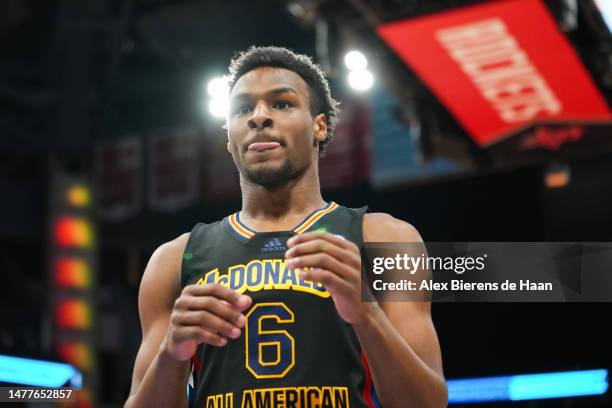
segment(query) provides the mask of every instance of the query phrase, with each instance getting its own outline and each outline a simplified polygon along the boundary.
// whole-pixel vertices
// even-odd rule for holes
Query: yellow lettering
[[[301,276],[302,269],[292,269],[287,267],[284,260],[280,259],[267,259],[263,260],[255,259],[245,264],[237,264],[229,267],[226,274],[221,274],[219,267],[209,271],[197,281],[198,285],[217,283],[226,286],[238,293],[243,293],[246,291],[257,292],[263,290],[291,290],[309,293],[324,298],[330,297],[330,293],[326,290],[322,284],[306,280]]]

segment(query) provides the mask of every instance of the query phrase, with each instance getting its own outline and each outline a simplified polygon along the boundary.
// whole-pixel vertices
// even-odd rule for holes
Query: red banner
[[[116,222],[122,221],[137,214],[142,209],[142,191],[143,155],[140,137],[135,135],[125,137],[117,141],[103,143],[97,146],[95,152],[95,166],[94,171],[96,188],[97,206],[100,216],[104,219]]]
[[[341,101],[342,110],[339,120],[335,129],[333,138],[326,151],[325,156],[319,159],[319,171],[321,186],[324,190],[350,188],[368,180],[369,172],[370,110],[368,106],[357,98],[343,97]]]
[[[388,44],[423,80],[479,145],[486,146],[496,142],[515,129],[543,118],[575,120],[611,119],[610,109],[571,46],[557,26],[541,0],[500,0],[417,18],[381,25],[377,32]]]
[[[199,142],[202,138],[202,132],[196,128],[179,130],[172,129],[155,131],[148,139],[149,153],[149,168],[147,172],[149,177],[148,188],[148,198],[150,206],[157,211],[171,212],[195,204],[199,196]]]

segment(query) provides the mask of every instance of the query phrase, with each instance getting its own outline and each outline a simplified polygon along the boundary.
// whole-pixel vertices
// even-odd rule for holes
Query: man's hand
[[[310,267],[314,269],[302,270],[301,275],[303,279],[322,283],[326,289],[331,295],[340,316],[349,324],[357,324],[362,321],[375,305],[370,302],[361,302],[361,258],[359,248],[355,244],[336,235],[326,232],[312,231],[292,237],[286,242],[289,248],[286,252],[287,266],[291,268],[303,268]]]
[[[245,323],[245,317],[242,313],[253,302],[249,296],[239,294],[226,287],[216,284],[192,285],[186,286],[176,300],[171,315],[167,334],[161,345],[162,349],[179,361],[186,361],[194,354],[198,345],[204,343],[215,346],[222,347],[227,344],[228,338],[235,339],[240,336]]]

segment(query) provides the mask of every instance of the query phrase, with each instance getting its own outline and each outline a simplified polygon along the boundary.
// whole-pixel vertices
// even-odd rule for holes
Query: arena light
[[[60,387],[68,383],[73,387],[79,388],[81,384],[81,374],[70,364],[40,360],[10,356],[6,355],[0,355],[0,382],[5,383],[44,387]]]
[[[571,172],[569,166],[562,164],[553,164],[544,170],[544,182],[546,186],[551,189],[555,188],[559,188],[567,186],[571,180]]]
[[[449,393],[449,405],[456,404],[502,401],[514,401],[601,395],[609,389],[608,376],[608,369],[589,370],[506,376],[448,380],[447,384]]]
[[[374,80],[372,73],[368,70],[364,69],[364,70],[353,71],[349,72],[348,79],[349,85],[354,89],[360,91],[365,91],[371,88],[373,84]]]
[[[553,398],[595,395],[600,395],[606,392],[608,388],[608,371],[604,369],[598,370],[576,371],[513,376],[510,382],[509,393],[510,399],[514,401]]]
[[[93,246],[94,238],[93,227],[87,218],[68,216],[64,216],[57,219],[54,226],[54,234],[55,244],[61,247],[74,247],[89,248]]]
[[[207,85],[207,91],[209,95],[214,98],[221,98],[229,92],[228,82],[227,77],[223,76],[221,77],[216,77],[210,80]]]
[[[81,342],[66,341],[58,343],[58,353],[61,357],[61,358],[82,370],[88,372],[92,369],[94,360],[93,351],[90,346]]]
[[[490,377],[480,378],[458,379],[447,380],[448,394],[448,405],[455,404],[476,403],[498,401],[506,401],[509,399],[508,394],[508,384],[511,377]]]
[[[602,17],[606,23],[611,33],[612,33],[612,3],[608,0],[596,0],[596,3],[600,10]]]
[[[364,54],[356,50],[352,50],[347,53],[344,58],[344,62],[347,68],[352,71],[357,71],[366,70],[368,63],[367,59]]]
[[[87,330],[92,328],[92,313],[90,304],[80,299],[69,299],[63,300],[57,303],[56,318],[57,325],[62,328],[73,329]]]
[[[59,287],[83,289],[91,287],[92,283],[92,278],[91,265],[85,260],[78,257],[70,256],[62,256],[55,261],[55,277],[54,282]]]
[[[52,324],[53,349],[63,361],[70,364],[80,371],[78,378],[71,379],[70,385],[79,389],[76,394],[79,408],[93,407],[92,401],[96,399],[95,390],[91,385],[98,383],[97,365],[94,351],[95,341],[95,309],[94,305],[95,283],[95,261],[97,253],[96,229],[93,219],[93,195],[88,177],[53,172],[52,179],[50,217],[53,221],[49,230],[49,249],[51,256],[48,265],[48,278],[50,305],[49,312]]]
[[[210,114],[217,118],[223,119],[227,117],[229,106],[229,88],[228,79],[225,75],[221,77],[215,77],[209,81],[206,88],[209,96],[208,109]]]
[[[208,106],[209,113],[216,118],[222,119],[226,118],[229,108],[229,101],[216,99],[210,99]]]
[[[363,53],[357,50],[351,50],[345,54],[344,62],[349,71],[348,76],[348,82],[350,87],[358,91],[365,91],[371,88],[374,82],[373,74],[367,69],[368,63],[367,59]]]
[[[86,207],[90,205],[92,200],[91,193],[90,189],[86,186],[77,184],[69,187],[66,193],[66,198],[69,204],[73,206],[78,208],[82,208]]]

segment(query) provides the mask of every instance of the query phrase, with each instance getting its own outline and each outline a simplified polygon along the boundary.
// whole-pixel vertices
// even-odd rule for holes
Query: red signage
[[[559,150],[564,144],[581,141],[585,132],[585,127],[575,125],[563,128],[538,127],[532,134],[521,142],[521,147],[524,149],[543,148],[554,151]]]
[[[423,80],[479,145],[488,146],[519,127],[539,119],[548,118],[576,120],[612,118],[609,108],[571,46],[560,31],[541,0],[499,0],[445,12],[383,25],[378,28],[378,33],[388,44]]]

